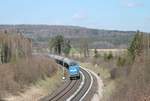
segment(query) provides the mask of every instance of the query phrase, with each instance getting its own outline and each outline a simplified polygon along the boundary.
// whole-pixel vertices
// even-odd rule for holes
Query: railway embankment
[[[112,80],[108,79],[110,78],[110,73],[108,69],[109,68],[102,67],[105,65],[94,65],[91,63],[82,62],[81,65],[83,67],[89,70],[96,78],[98,84],[97,85],[98,89],[97,87],[97,90],[94,95],[92,99],[92,101],[101,101],[101,100],[103,101],[109,97],[113,92],[115,88],[115,84]]]
[[[47,94],[48,94],[54,91],[61,83],[61,70],[59,69],[57,64],[51,60],[48,59],[44,57],[40,57],[36,56],[37,57],[33,57],[28,60],[26,59],[21,60],[18,62],[10,64],[4,64],[0,65],[0,80],[4,80],[1,82],[0,83],[0,88],[3,88],[0,92],[1,97],[0,98],[4,100],[5,101],[36,101]]]

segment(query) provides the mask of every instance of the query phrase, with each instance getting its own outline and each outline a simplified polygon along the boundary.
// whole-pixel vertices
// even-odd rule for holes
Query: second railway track
[[[90,101],[90,99],[86,99],[86,100],[83,98],[87,96],[85,95],[88,94],[91,88],[90,88],[93,82],[92,81],[93,78],[92,78],[90,73],[83,69],[81,69],[82,74],[81,79],[75,80],[71,80],[67,79],[69,80],[66,82],[67,83],[62,86],[64,87],[60,87],[62,88],[58,90],[53,93],[54,94],[49,95],[46,97],[40,100],[41,101],[80,101],[85,100],[86,101]]]

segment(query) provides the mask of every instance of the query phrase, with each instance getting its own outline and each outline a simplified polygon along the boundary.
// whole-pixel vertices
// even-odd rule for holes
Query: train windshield
[[[71,62],[70,65],[71,66],[77,65],[77,63],[75,62]]]

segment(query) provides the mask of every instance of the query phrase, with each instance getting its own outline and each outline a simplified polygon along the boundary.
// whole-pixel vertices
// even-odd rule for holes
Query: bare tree
[[[1,33],[0,36],[0,57],[1,63],[7,63],[11,61],[13,59],[17,60],[15,59],[22,57],[27,57],[31,56],[31,53],[32,43],[31,39],[28,39],[24,37],[20,34],[16,35],[11,35],[7,33],[9,32],[5,31],[3,32],[5,33]]]
[[[88,40],[85,38],[81,38],[80,41],[80,54],[82,54],[83,52],[84,57],[88,57],[89,55],[89,47]]]

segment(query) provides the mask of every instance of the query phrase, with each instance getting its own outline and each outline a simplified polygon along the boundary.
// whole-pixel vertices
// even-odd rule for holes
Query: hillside
[[[54,25],[0,25],[0,30],[10,30],[22,32],[26,37],[30,37],[31,38],[35,41],[44,41],[44,42],[48,41],[49,37],[52,37],[58,35],[62,35],[67,38],[71,39],[75,45],[76,46],[78,46],[75,42],[79,40],[81,40],[81,38],[87,38],[90,44],[89,46],[92,48],[98,47],[99,48],[107,48],[126,47],[133,36],[135,32],[133,31],[123,31],[111,30],[107,30],[93,29],[81,27],[76,26],[72,26]]]

